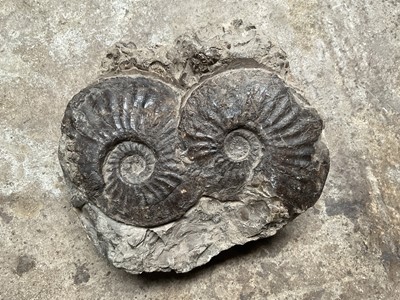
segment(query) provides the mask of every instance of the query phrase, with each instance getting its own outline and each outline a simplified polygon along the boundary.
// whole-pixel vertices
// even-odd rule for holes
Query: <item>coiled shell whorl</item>
[[[117,77],[104,80],[81,91],[69,103],[62,124],[63,141],[64,149],[60,149],[60,159],[64,173],[69,180],[88,200],[96,205],[112,218],[125,223],[140,226],[154,226],[169,222],[182,216],[198,199],[199,190],[190,187],[190,180],[185,180],[185,172],[177,152],[178,136],[177,131],[180,100],[175,89],[155,79],[140,77]]]
[[[200,170],[199,175],[205,182],[205,193],[212,195],[219,199],[232,199],[247,185],[259,186],[261,182],[271,187],[272,191],[293,209],[305,209],[313,205],[320,195],[328,172],[329,162],[327,149],[318,142],[323,128],[323,123],[314,109],[308,107],[307,103],[296,91],[289,87],[277,76],[262,68],[249,68],[224,71],[205,80],[188,94],[182,110],[179,130],[193,170]],[[316,152],[321,153],[319,160],[313,158]]]
[[[148,75],[124,76],[105,79],[82,90],[69,102],[62,124],[62,135],[59,152],[60,162],[66,178],[80,199],[76,207],[89,202],[102,210],[108,217],[126,224],[144,227],[154,227],[179,219],[205,195],[224,201],[240,199],[245,194],[257,199],[278,198],[293,213],[302,211],[313,205],[321,194],[329,169],[329,152],[320,140],[323,124],[319,116],[297,92],[276,75],[261,67],[227,69],[208,77],[185,93],[173,85]]]

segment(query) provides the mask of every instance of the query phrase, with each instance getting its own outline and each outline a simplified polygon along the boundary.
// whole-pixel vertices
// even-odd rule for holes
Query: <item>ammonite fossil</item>
[[[154,239],[150,239],[156,229],[183,238],[187,233],[181,233],[183,225],[169,226],[174,222],[178,223],[186,218],[201,227],[202,221],[211,219],[217,225],[222,214],[236,215],[235,206],[220,205],[213,217],[208,217],[204,207],[198,207],[199,201],[204,198],[213,203],[248,202],[250,208],[240,208],[238,225],[234,227],[251,237],[244,225],[259,209],[264,215],[274,210],[272,219],[264,222],[261,217],[257,224],[263,230],[269,226],[282,227],[274,218],[289,219],[313,205],[320,196],[329,168],[329,157],[327,149],[319,139],[324,125],[317,113],[298,92],[289,86],[279,77],[260,65],[250,66],[238,64],[207,77],[188,90],[149,74],[124,75],[102,79],[79,92],[68,104],[62,124],[62,135],[59,152],[60,162],[67,181],[73,189],[73,205],[101,212],[116,224],[123,224],[132,228],[151,228],[151,232],[144,234],[139,242],[127,242],[132,249],[132,244],[139,245],[148,237],[150,245],[144,246],[149,256],[173,250],[153,251]],[[206,238],[203,234],[187,240],[190,247]],[[112,241],[111,249],[100,251],[115,254],[116,241]],[[176,247],[176,241],[169,249],[167,240],[161,239],[168,250]],[[104,232],[93,239],[103,238]],[[179,258],[165,259],[173,262]],[[105,230],[103,225],[98,231]]]
[[[142,226],[155,226],[178,218],[197,201],[200,191],[193,187],[191,179],[187,177],[185,167],[179,156],[179,142],[177,128],[178,124],[179,98],[174,89],[157,80],[143,77],[116,77],[104,80],[83,90],[73,98],[69,104],[63,120],[62,127],[65,149],[60,151],[61,162],[66,176],[88,200],[92,202],[113,218],[124,223]]]
[[[206,192],[215,194],[221,199],[232,197],[261,174],[288,206],[295,208],[305,209],[315,203],[321,193],[327,174],[327,156],[321,161],[312,158],[315,152],[314,144],[318,141],[323,127],[322,121],[314,109],[302,107],[306,102],[297,92],[290,88],[277,76],[262,69],[237,69],[220,73],[204,81],[189,94],[183,108],[179,129],[182,141],[187,150],[189,159],[194,162],[194,170],[200,170],[201,177],[206,179]]]

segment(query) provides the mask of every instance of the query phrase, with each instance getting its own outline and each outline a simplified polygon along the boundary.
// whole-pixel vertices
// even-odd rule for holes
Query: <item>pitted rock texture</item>
[[[324,124],[317,113],[297,91],[286,84],[279,76],[254,62],[239,61],[226,68],[221,69],[187,90],[151,74],[126,75],[103,79],[81,91],[70,101],[63,120],[59,154],[62,168],[73,193],[74,205],[83,209],[82,219],[96,246],[116,266],[133,273],[174,270],[178,272],[186,272],[209,261],[213,256],[232,246],[272,235],[290,220],[313,205],[321,194],[329,169],[329,152],[320,139]]]
[[[247,299],[329,299],[398,300],[400,293],[400,74],[400,5],[399,1],[330,0],[326,1],[264,1],[254,0],[242,1],[180,0],[169,6],[163,0],[145,1],[118,0],[80,1],[28,1],[2,0],[0,6],[0,203],[0,298],[24,300],[85,299]],[[108,264],[105,257],[100,257],[87,237],[75,210],[68,202],[70,196],[57,157],[57,149],[60,138],[60,124],[68,101],[101,74],[99,63],[112,48],[111,59],[120,70],[131,59],[132,40],[136,46],[133,54],[139,66],[148,61],[152,71],[164,65],[168,68],[181,68],[169,61],[158,51],[173,46],[177,36],[194,31],[197,36],[195,42],[217,47],[223,54],[233,50],[240,56],[272,58],[271,64],[285,81],[297,87],[324,120],[324,138],[331,156],[330,170],[323,192],[316,204],[279,231],[275,236],[234,247],[222,253],[203,266],[183,274],[154,274],[133,276]],[[198,52],[209,53],[205,47],[200,47],[200,51],[188,52],[189,60],[200,71],[208,68],[200,64]],[[279,65],[285,66],[285,60],[289,60],[290,73],[279,72]],[[35,262],[34,268],[25,268],[21,276],[21,262]],[[144,48],[150,48],[149,52],[139,52]]]
[[[291,218],[287,209],[278,199],[270,198],[263,200],[248,197],[244,197],[242,201],[219,201],[214,198],[202,197],[197,205],[189,210],[181,220],[152,228],[146,228],[127,225],[113,220],[92,204],[85,205],[80,215],[85,228],[97,249],[117,267],[135,274],[145,272],[161,271],[165,272],[173,270],[180,273],[189,271],[208,262],[213,257],[222,251],[236,245],[242,245],[248,242],[273,235],[286,224]]]

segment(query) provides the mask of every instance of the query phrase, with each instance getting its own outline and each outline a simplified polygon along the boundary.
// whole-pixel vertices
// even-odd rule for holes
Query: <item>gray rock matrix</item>
[[[62,125],[62,137],[60,141],[59,158],[67,182],[71,189],[73,205],[78,208],[85,228],[98,250],[116,266],[134,274],[145,272],[166,271],[187,272],[206,263],[217,254],[233,246],[274,235],[278,230],[317,201],[322,191],[329,169],[329,153],[321,138],[323,123],[317,113],[296,89],[287,84],[270,65],[258,57],[239,57],[232,52],[225,53],[217,47],[202,48],[192,43],[178,41],[171,64],[154,61],[143,66],[143,60],[128,58],[129,65],[112,56],[107,69],[111,72],[73,97],[66,110]],[[187,51],[178,48],[183,44]]]

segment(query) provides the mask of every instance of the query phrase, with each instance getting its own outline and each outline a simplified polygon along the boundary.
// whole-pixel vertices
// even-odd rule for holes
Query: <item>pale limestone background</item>
[[[400,0],[369,1],[363,0],[273,0],[269,1],[163,0],[148,1],[108,0],[89,1],[0,0],[0,299],[399,299],[400,289]],[[316,205],[272,238],[232,249],[215,258],[210,264],[185,275],[163,274],[133,276],[116,269],[99,256],[85,234],[74,210],[69,203],[57,157],[60,122],[67,103],[72,96],[98,76],[100,63],[108,48],[121,40],[134,41],[139,45],[150,46],[172,43],[177,36],[210,24],[222,27],[236,19],[251,23],[266,34],[272,42],[285,50],[290,61],[291,73],[326,122],[325,137],[331,152],[331,170],[323,195]]]

